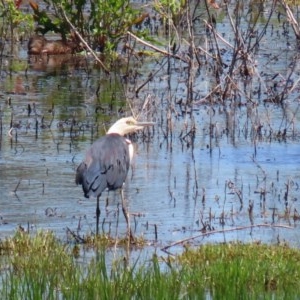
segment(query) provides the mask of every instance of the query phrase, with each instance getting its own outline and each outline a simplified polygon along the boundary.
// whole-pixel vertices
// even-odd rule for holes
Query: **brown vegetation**
[[[44,36],[38,35],[34,35],[29,39],[28,46],[28,54],[32,55],[47,54],[51,55],[64,54],[73,54],[82,50],[82,48],[79,41],[77,40],[75,35],[71,35],[71,40],[62,41],[64,40],[47,40]]]

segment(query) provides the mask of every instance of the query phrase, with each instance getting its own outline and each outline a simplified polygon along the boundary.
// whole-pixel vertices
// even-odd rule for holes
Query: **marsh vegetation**
[[[69,244],[63,244],[51,233],[43,231],[31,236],[23,232],[18,232],[12,237],[1,243],[1,250],[2,258],[0,263],[2,278],[0,290],[2,299],[114,299],[118,298],[127,299],[188,299],[192,298],[203,299],[234,299],[238,298],[247,299],[278,299],[297,299],[300,291],[299,280],[300,255],[299,250],[295,250],[283,245],[273,245],[230,243],[217,245],[207,244],[200,247],[195,250],[187,249],[180,255],[163,259],[154,254],[151,259],[142,262],[138,260],[129,265],[120,257],[109,263],[106,258],[107,250],[99,244],[94,257],[88,261],[82,260],[82,252],[76,246]]]

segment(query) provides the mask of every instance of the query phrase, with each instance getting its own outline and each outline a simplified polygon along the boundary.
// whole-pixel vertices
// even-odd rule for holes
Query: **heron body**
[[[116,133],[112,133],[104,136],[97,140],[87,151],[85,161],[80,164],[77,170],[76,179],[76,184],[81,184],[82,186],[85,197],[95,196],[96,197],[100,196],[105,189],[114,190],[121,188],[126,179],[130,164],[129,146],[127,140],[122,136]]]
[[[96,220],[96,232],[98,235],[99,227],[99,219],[100,213],[99,204],[99,200],[102,193],[105,189],[111,190],[122,189],[122,188],[127,176],[133,154],[133,146],[130,141],[123,136],[126,134],[131,133],[142,129],[146,126],[150,126],[154,124],[153,122],[138,122],[132,117],[119,119],[108,131],[107,134],[94,142],[91,147],[87,150],[85,159],[77,168],[75,181],[77,185],[82,185],[84,196],[88,198],[91,196],[97,197]],[[123,212],[127,223],[129,233],[131,234],[129,222],[129,216],[124,201],[123,192],[121,192]]]

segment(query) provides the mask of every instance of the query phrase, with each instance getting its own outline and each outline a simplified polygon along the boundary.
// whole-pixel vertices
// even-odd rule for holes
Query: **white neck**
[[[133,145],[129,139],[126,139],[127,145],[128,143],[129,153],[130,163],[132,162],[134,150]]]

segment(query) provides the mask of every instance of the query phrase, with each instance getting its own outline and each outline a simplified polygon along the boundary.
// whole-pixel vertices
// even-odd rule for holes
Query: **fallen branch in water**
[[[128,31],[127,34],[131,37],[133,38],[138,42],[154,50],[159,53],[163,54],[163,55],[172,57],[180,60],[186,63],[188,62],[184,59],[184,58],[180,56],[167,51],[161,49],[141,39],[132,33]]]
[[[250,229],[257,227],[279,228],[289,229],[293,229],[294,227],[289,226],[285,225],[278,225],[262,224],[258,224],[256,225],[242,226],[228,229],[216,230],[209,231],[187,238],[174,242],[171,244],[162,248],[161,250],[166,252],[167,250],[168,249],[172,247],[189,241],[202,237],[218,233],[224,233],[228,232],[241,230]]]
[[[68,18],[64,10],[62,8],[61,10],[65,19],[75,33],[77,37],[78,37],[85,47],[91,54],[104,70],[108,75],[109,73],[109,71],[102,61],[99,58],[93,50],[84,39],[73,24],[71,22]]]
[[[66,228],[67,232],[68,233],[72,236],[77,243],[81,243],[82,244],[86,243],[85,239],[81,237],[73,231],[68,227]]]

